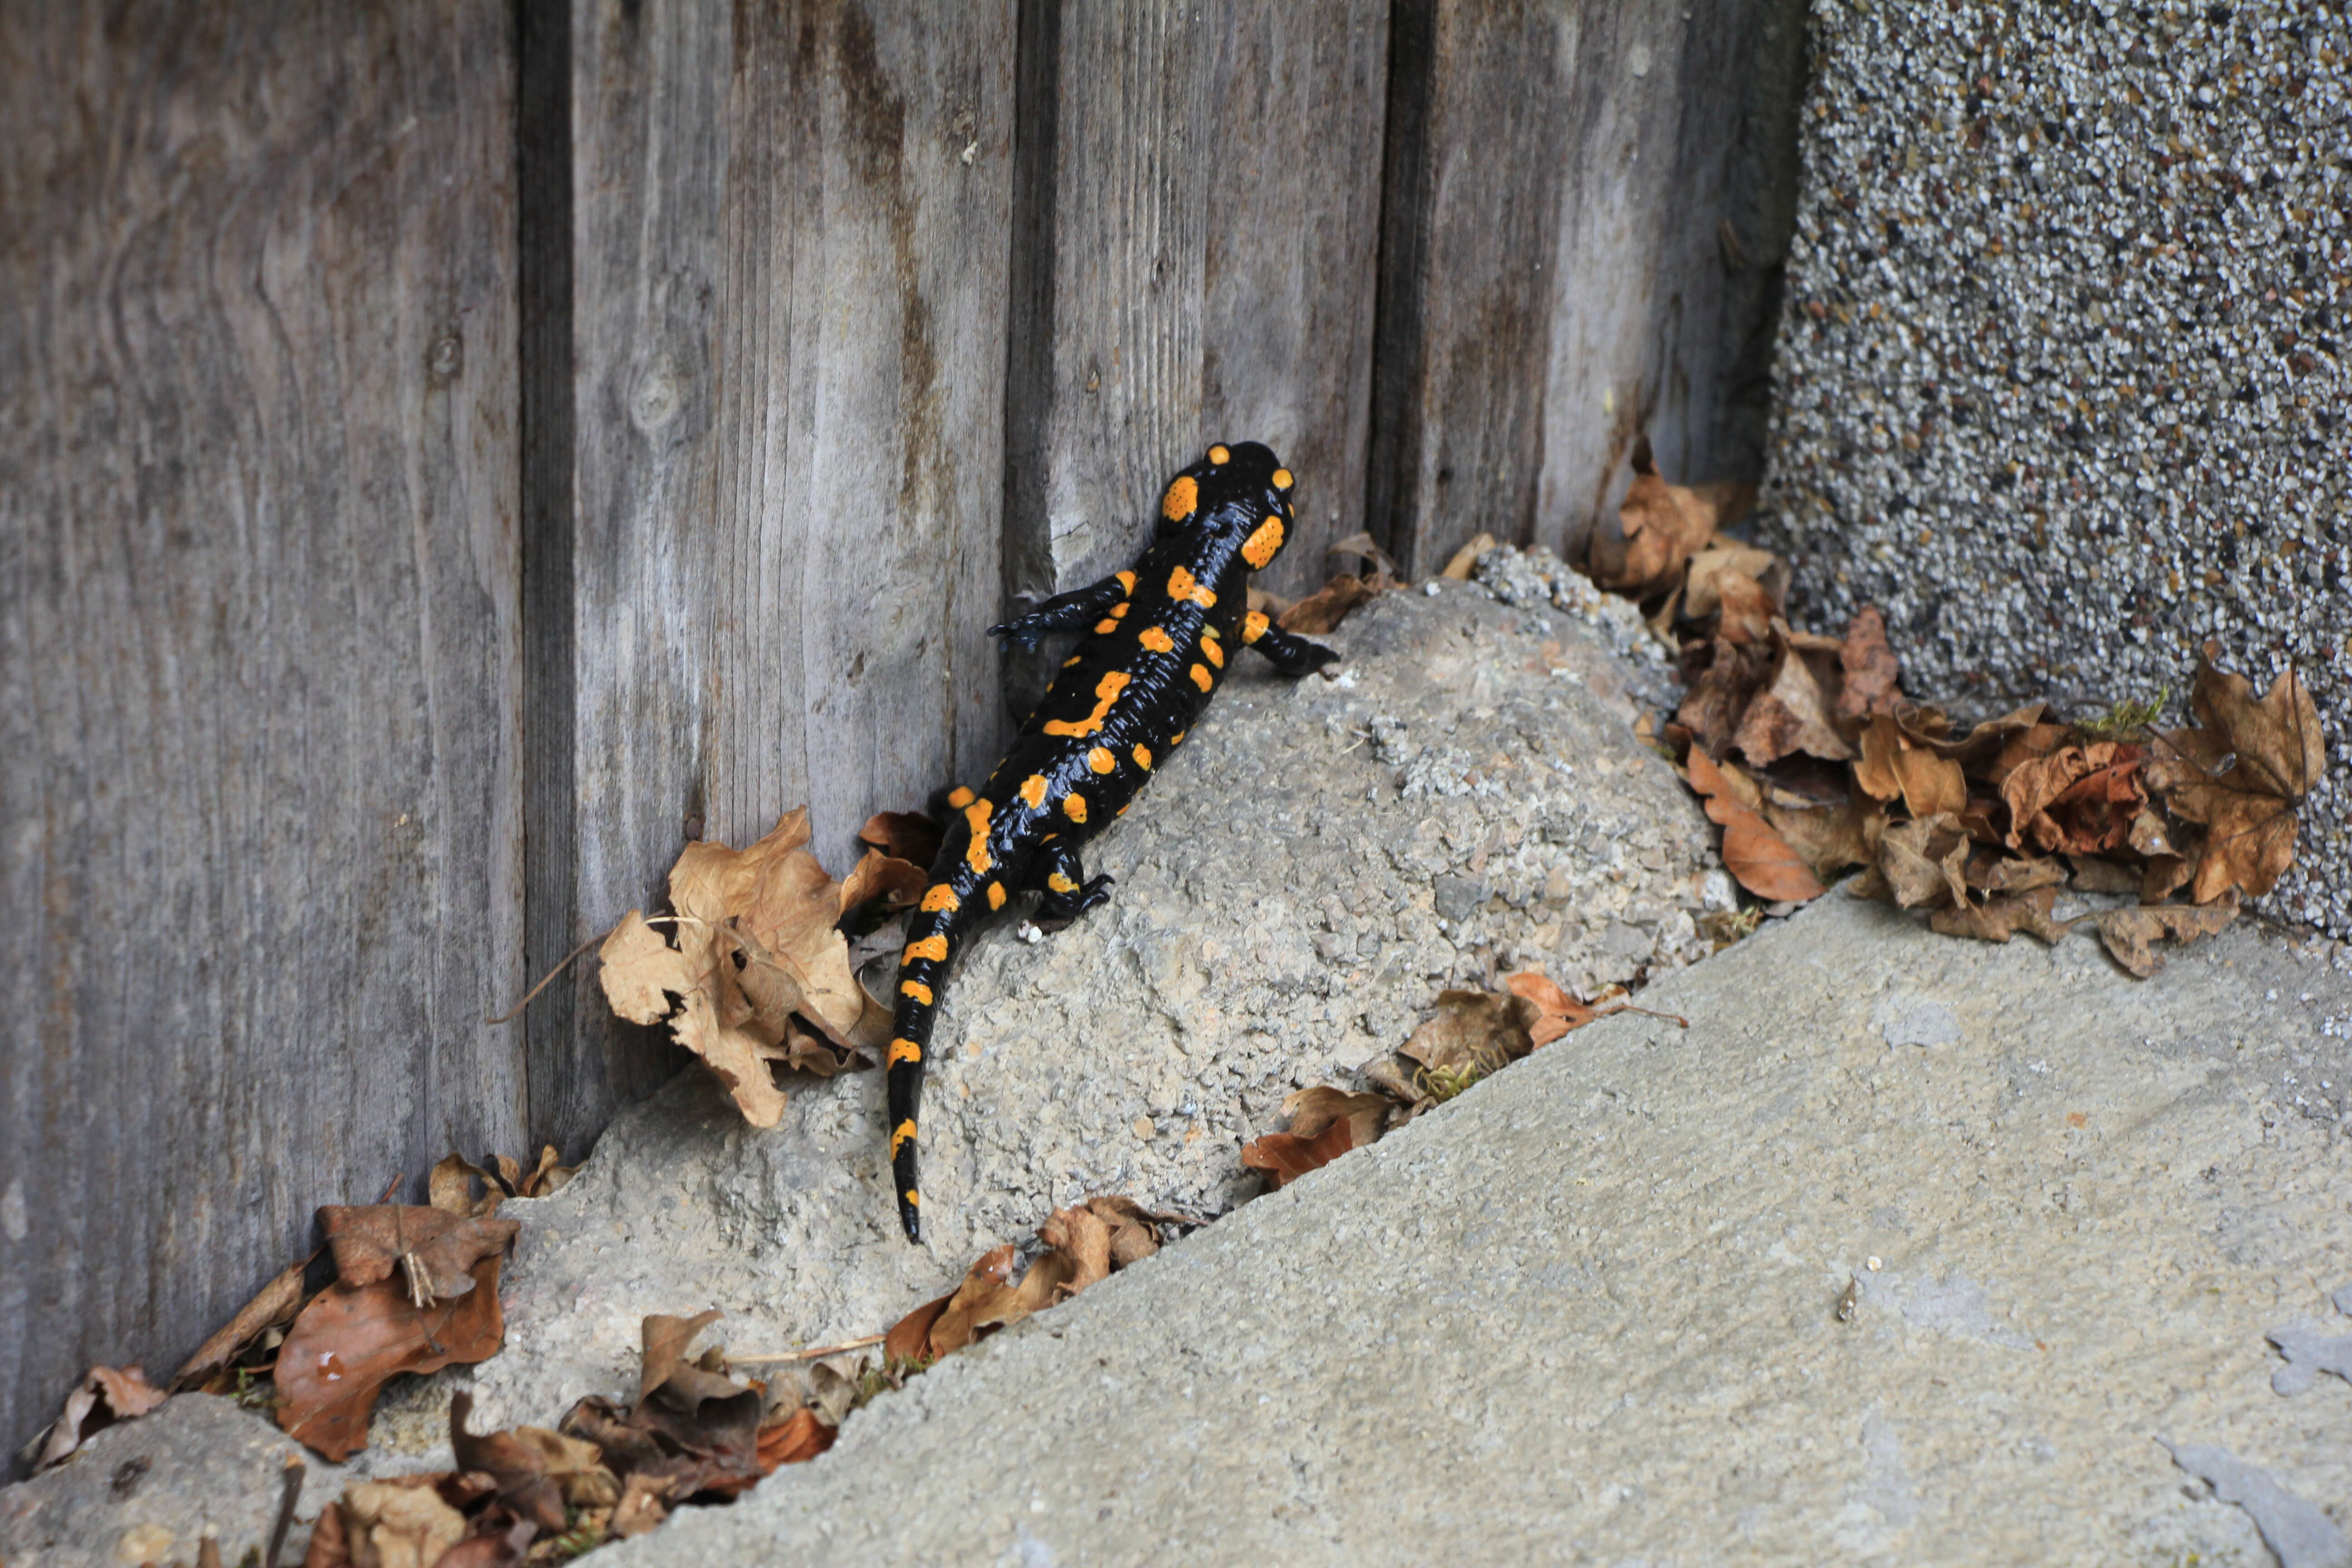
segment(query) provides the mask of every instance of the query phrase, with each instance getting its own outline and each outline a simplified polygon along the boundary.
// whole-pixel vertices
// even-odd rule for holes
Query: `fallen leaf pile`
[[[100,1431],[111,1425],[144,1415],[166,1397],[166,1392],[149,1384],[142,1366],[133,1364],[120,1369],[93,1365],[82,1382],[68,1394],[59,1416],[27,1449],[36,1468],[44,1469],[63,1462]]]
[[[1023,1267],[1021,1249],[1008,1243],[980,1257],[954,1291],[918,1307],[889,1330],[884,1340],[885,1364],[895,1373],[919,1370],[994,1331],[1055,1305],[1160,1248],[1160,1225],[1185,1222],[1182,1216],[1150,1213],[1123,1196],[1097,1196],[1053,1214],[1036,1232],[1041,1247]]]
[[[1935,931],[2000,942],[2021,931],[2054,942],[2073,925],[2052,916],[2058,891],[2137,895],[2140,905],[2091,915],[2110,953],[2143,978],[2161,964],[2154,942],[2191,941],[2230,923],[2242,897],[2266,894],[2294,859],[2299,803],[2320,780],[2326,751],[2315,703],[2292,668],[2258,696],[2245,678],[2218,669],[2209,643],[2191,688],[2192,726],[2163,732],[2147,728],[2153,702],[2120,718],[2069,724],[2037,701],[1960,732],[1942,710],[1906,699],[1882,615],[1865,607],[1837,637],[1795,631],[1784,617],[1785,563],[1718,531],[1744,498],[1727,486],[1688,489],[1659,479],[1643,445],[1616,534],[1596,537],[1585,568],[1601,585],[1645,602],[1653,628],[1679,642],[1685,694],[1664,735],[1682,773],[1723,832],[1723,864],[1748,892],[1776,907],[1805,902],[1855,867],[1854,892],[1928,911]]]
[[[774,1126],[787,1100],[775,1077],[779,1069],[832,1074],[868,1067],[889,1035],[890,1008],[858,982],[849,929],[872,910],[901,910],[920,897],[928,866],[889,851],[937,853],[937,829],[925,818],[892,813],[869,821],[866,833],[890,847],[869,848],[845,879],[835,883],[809,848],[805,809],[785,815],[769,834],[743,851],[716,842],[690,842],[668,873],[671,914],[650,919],[632,910],[600,946],[603,988],[616,1015],[642,1025],[667,1022],[676,1043],[695,1053],[725,1085],[746,1120],[759,1127]]]

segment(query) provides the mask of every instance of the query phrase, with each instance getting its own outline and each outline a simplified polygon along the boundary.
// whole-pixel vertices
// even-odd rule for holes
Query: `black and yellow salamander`
[[[947,798],[954,812],[903,951],[886,1076],[889,1140],[900,1218],[908,1239],[919,1241],[919,1105],[932,1029],[953,956],[1014,892],[1040,891],[1039,919],[1067,920],[1106,900],[1111,878],[1085,876],[1080,847],[1127,807],[1195,723],[1243,647],[1254,648],[1285,676],[1300,677],[1338,659],[1331,649],[1281,631],[1246,605],[1246,582],[1278,555],[1294,523],[1293,477],[1265,445],[1217,444],[1171,480],[1160,499],[1156,539],[1133,568],[1046,602],[990,633],[1028,648],[1051,631],[1087,631],[982,789],[956,788]]]

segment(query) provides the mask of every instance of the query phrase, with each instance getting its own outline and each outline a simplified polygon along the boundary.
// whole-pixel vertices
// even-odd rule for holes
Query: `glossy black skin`
[[[1220,444],[1173,479],[1160,501],[1157,539],[1131,570],[1054,599],[990,632],[1027,648],[1046,633],[1085,628],[1087,633],[975,800],[960,790],[924,903],[909,919],[887,1081],[895,1184],[902,1225],[909,1240],[919,1240],[916,1121],[931,1027],[952,961],[976,928],[1023,891],[1042,892],[1037,919],[1065,921],[1106,900],[1111,878],[1085,878],[1079,849],[1124,810],[1194,723],[1246,646],[1286,676],[1300,677],[1337,659],[1333,650],[1275,629],[1246,611],[1248,577],[1272,562],[1294,523],[1291,477],[1263,444]],[[1070,796],[1082,801],[1083,821],[1072,816]],[[1182,510],[1188,479],[1193,505]]]

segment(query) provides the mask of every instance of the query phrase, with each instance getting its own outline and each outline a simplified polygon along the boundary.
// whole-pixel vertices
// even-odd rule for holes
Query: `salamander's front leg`
[[[1293,678],[1302,677],[1338,661],[1341,657],[1336,650],[1275,627],[1265,616],[1254,611],[1247,616],[1243,629],[1244,643],[1266,658],[1279,674]]]
[[[1024,650],[1033,649],[1044,634],[1084,629],[1131,595],[1136,575],[1130,571],[1124,571],[1090,585],[1049,598],[1027,613],[988,629],[991,637],[1002,637]]]
[[[1114,879],[1105,874],[1087,879],[1077,849],[1066,841],[1055,840],[1043,846],[1034,863],[1038,874],[1031,885],[1042,889],[1045,895],[1037,910],[1038,921],[1065,923],[1108,900]]]

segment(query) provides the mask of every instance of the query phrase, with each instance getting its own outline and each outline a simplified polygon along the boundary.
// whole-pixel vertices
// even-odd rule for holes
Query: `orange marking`
[[[1180,731],[1171,737],[1170,743],[1171,747],[1181,742],[1190,731]]]
[[[1196,663],[1192,666],[1189,671],[1190,676],[1198,688],[1205,693],[1211,691],[1213,685],[1213,678],[1209,670],[1202,665]]]
[[[1123,570],[1114,574],[1114,579],[1121,584],[1122,593],[1132,595],[1136,582],[1136,574],[1131,570]]]
[[[1087,808],[1085,797],[1076,792],[1071,792],[1063,797],[1062,807],[1065,813],[1072,822],[1082,824],[1087,820]]]
[[[1173,640],[1165,630],[1158,626],[1144,628],[1138,637],[1144,647],[1157,653],[1171,653],[1175,646]]]
[[[1202,646],[1202,652],[1212,665],[1221,669],[1224,661],[1224,657],[1222,651],[1221,644],[1212,639],[1204,639]]]
[[[1094,629],[1098,634],[1107,634],[1117,630],[1118,626],[1118,619],[1107,618],[1097,624]]]
[[[1115,620],[1123,619],[1132,607],[1130,602],[1123,601],[1115,605],[1108,612],[1109,616]]]
[[[886,1058],[886,1068],[901,1061],[919,1062],[923,1059],[921,1047],[916,1041],[899,1037],[890,1042]]]
[[[949,945],[948,937],[942,932],[925,939],[909,942],[903,951],[902,966],[919,961],[943,962],[948,958]]]
[[[1179,564],[1172,572],[1168,584],[1168,593],[1171,598],[1180,602],[1192,602],[1205,609],[1213,607],[1217,597],[1213,591],[1199,584],[1188,568]]]
[[[972,803],[976,797],[972,790],[960,786],[950,792],[948,797],[948,804],[951,808],[960,810]]]
[[[1163,498],[1162,514],[1169,521],[1181,521],[1194,514],[1198,503],[1198,484],[1190,475],[1182,475],[1172,481]]]
[[[1078,884],[1074,881],[1061,872],[1056,871],[1048,876],[1048,888],[1055,893],[1067,895],[1078,890]]]
[[[1078,664],[1083,661],[1083,656],[1073,655],[1073,657],[1066,660],[1062,668],[1066,668]]]
[[[933,993],[929,987],[919,982],[909,980],[902,983],[900,989],[902,994],[926,1005],[933,1002]]]
[[[1001,910],[1006,900],[1006,891],[1001,881],[989,883],[986,894],[992,910]]]
[[[1150,770],[1152,764],[1152,754],[1147,746],[1138,743],[1132,749],[1132,755],[1139,767],[1146,771]]]
[[[1277,468],[1272,477],[1272,482],[1277,489],[1288,489],[1294,484],[1294,478],[1287,468]]]
[[[901,1121],[892,1133],[890,1142],[890,1152],[895,1159],[902,1144],[917,1137],[916,1122],[911,1118]]]
[[[1033,774],[1023,783],[1018,792],[1022,799],[1033,808],[1042,807],[1047,788],[1046,781],[1042,774]]]
[[[1230,451],[1223,444],[1216,444],[1208,448],[1207,458],[1212,464],[1221,466],[1230,460]]]
[[[1117,766],[1116,758],[1107,748],[1098,745],[1090,749],[1087,756],[1090,769],[1097,774],[1108,774],[1113,772]]]
[[[1245,616],[1243,629],[1244,644],[1254,644],[1265,635],[1271,626],[1269,617],[1259,612],[1252,611]]]
[[[1280,517],[1269,515],[1243,543],[1242,552],[1244,558],[1254,570],[1265,568],[1281,549],[1284,540],[1284,528]]]
[[[985,874],[992,868],[993,862],[987,843],[990,818],[992,811],[992,803],[982,798],[963,807],[971,836],[966,857],[967,863],[976,874]]]
[[[910,1207],[919,1207],[919,1200],[918,1192],[911,1188],[902,1194],[904,1202]]]
[[[960,899],[951,887],[944,883],[933,885],[926,893],[919,907],[925,912],[954,911],[960,909]]]
[[[1078,721],[1050,720],[1042,727],[1045,733],[1065,736],[1080,737],[1100,732],[1105,716],[1132,679],[1127,671],[1109,671],[1102,677],[1096,689],[1097,702],[1092,713],[1086,719]]]

